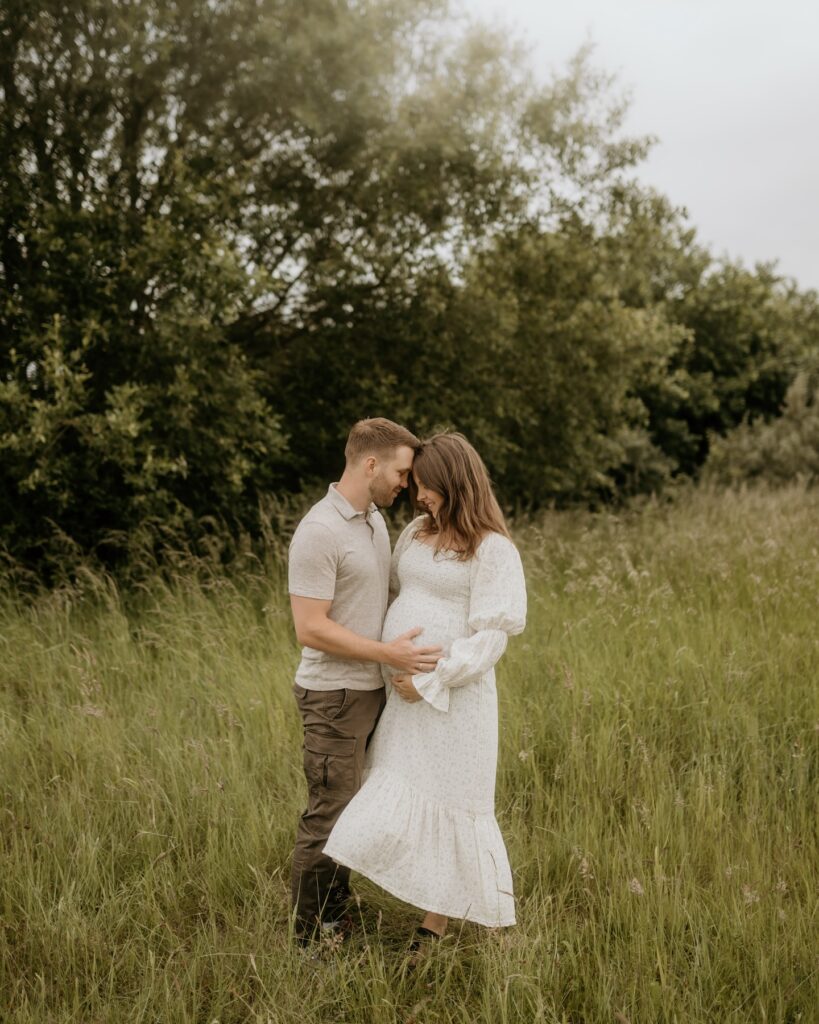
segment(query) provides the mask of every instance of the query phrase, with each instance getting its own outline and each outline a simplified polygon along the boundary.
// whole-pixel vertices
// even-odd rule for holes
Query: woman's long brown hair
[[[493,491],[486,467],[475,449],[461,433],[444,431],[424,441],[416,452],[409,484],[410,496],[416,512],[426,511],[418,502],[418,483],[442,495],[443,499],[437,522],[428,511],[418,532],[422,536],[435,536],[435,550],[456,549],[460,560],[472,558],[486,533],[496,532],[509,536],[504,517]]]

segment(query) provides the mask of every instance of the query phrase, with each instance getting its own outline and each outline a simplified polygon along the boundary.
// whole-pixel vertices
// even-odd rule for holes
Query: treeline
[[[112,563],[125,558],[135,533],[146,528],[194,537],[206,522],[254,531],[262,495],[294,493],[337,474],[345,431],[361,415],[389,415],[423,434],[444,425],[462,429],[482,451],[505,503],[516,506],[605,500],[660,488],[674,475],[699,473],[714,437],[776,418],[798,373],[807,374],[809,411],[819,348],[818,300],[764,266],[751,270],[715,260],[697,241],[682,212],[637,182],[634,171],[650,142],[623,135],[623,103],[583,53],[546,87],[533,84],[523,55],[504,36],[461,22],[442,0],[0,0],[0,541],[10,558],[43,571],[64,545]]]

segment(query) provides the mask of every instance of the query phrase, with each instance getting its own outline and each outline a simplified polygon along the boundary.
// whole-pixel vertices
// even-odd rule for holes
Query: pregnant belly
[[[455,639],[469,635],[469,631],[464,610],[449,603],[429,598],[427,595],[417,596],[411,592],[402,592],[388,610],[382,632],[382,640],[389,642],[411,629],[421,627],[422,631],[412,642],[417,646],[442,646],[444,656],[449,653],[450,646]]]

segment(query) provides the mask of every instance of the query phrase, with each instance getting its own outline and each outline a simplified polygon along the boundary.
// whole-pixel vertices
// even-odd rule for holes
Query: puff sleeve
[[[471,635],[454,641],[447,657],[440,660],[433,672],[416,675],[412,681],[421,696],[436,709],[446,712],[449,708],[449,689],[475,681],[492,669],[505,651],[509,636],[521,633],[525,627],[527,603],[525,581],[519,553],[513,543],[502,534],[489,534],[481,543],[472,562],[470,578],[470,598],[468,620]]]

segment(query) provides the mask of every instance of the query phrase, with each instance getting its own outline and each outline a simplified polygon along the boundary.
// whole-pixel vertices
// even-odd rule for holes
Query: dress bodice
[[[398,595],[388,609],[381,637],[387,643],[411,628],[420,627],[423,631],[414,641],[417,646],[441,645],[446,655],[453,641],[469,634],[468,619],[470,592],[470,561],[459,560],[454,553],[438,552],[430,545],[413,538],[403,551],[396,567]]]

